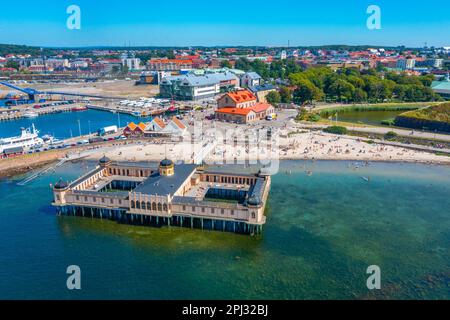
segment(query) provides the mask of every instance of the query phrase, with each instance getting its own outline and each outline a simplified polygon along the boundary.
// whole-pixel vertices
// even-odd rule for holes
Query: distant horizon
[[[163,46],[157,45],[140,45],[136,46],[114,45],[98,45],[76,46],[54,46],[36,45],[12,43],[0,43],[0,46],[11,46],[35,48],[54,49],[107,49],[111,48],[118,49],[135,49],[144,48],[167,49],[172,48],[177,49],[202,48],[215,49],[238,48],[249,49],[253,48],[274,49],[286,49],[309,48],[338,47],[361,47],[379,49],[401,49],[399,48],[408,49],[412,49],[437,48],[437,49],[450,47],[450,45],[437,46],[429,45],[427,47],[423,46],[406,46],[401,44],[397,45],[383,45],[361,44],[345,44],[347,43],[337,44],[307,45],[295,45],[285,46],[281,45],[277,46],[271,45],[235,45],[231,44],[223,45],[191,45],[187,46],[177,45],[167,45]]]
[[[0,43],[21,43],[31,46],[75,48],[96,47],[217,47],[222,46],[281,47],[299,47],[320,46],[324,43],[346,43],[356,47],[370,42],[374,46],[415,48],[427,46],[441,47],[450,45],[448,35],[444,30],[450,30],[450,1],[436,0],[430,5],[418,0],[400,0],[396,1],[382,0],[350,0],[343,2],[325,0],[318,2],[290,0],[280,3],[230,0],[226,3],[199,0],[194,4],[179,0],[168,2],[141,0],[130,0],[125,3],[119,0],[62,0],[58,1],[42,0],[38,2],[31,0],[22,0],[20,8],[15,3],[8,1],[2,4],[0,15]],[[372,29],[368,27],[372,4],[380,9],[379,28]],[[74,4],[79,8],[79,24],[74,28],[69,28]]]

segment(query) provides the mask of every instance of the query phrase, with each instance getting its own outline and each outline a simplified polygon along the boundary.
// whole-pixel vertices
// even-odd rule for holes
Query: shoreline
[[[206,164],[225,164],[253,162],[268,163],[269,159],[295,161],[295,160],[306,161],[322,160],[339,161],[383,162],[392,163],[413,163],[437,165],[450,165],[450,156],[437,154],[431,151],[415,150],[413,146],[398,146],[386,144],[381,142],[370,144],[350,136],[338,136],[321,132],[308,131],[288,137],[288,132],[277,140],[271,149],[264,147],[248,147],[241,145],[232,146],[232,144],[216,143],[203,159]],[[29,155],[29,154],[7,159],[0,159],[0,179],[20,175],[38,169],[62,159],[69,159],[70,155],[94,161],[98,161],[104,155],[114,161],[153,162],[158,162],[166,156],[176,161],[193,162],[204,148],[204,142],[192,143],[188,141],[184,142],[153,142],[142,140],[136,140],[123,143],[107,142],[93,146],[61,150],[53,150],[41,153]]]
[[[304,158],[298,157],[283,157],[277,160],[280,161],[313,161],[311,162],[319,161],[342,162],[369,162],[393,164],[418,164],[430,166],[443,166],[450,167],[450,158],[448,162],[442,161],[436,161],[416,160],[406,159],[402,160],[396,159],[370,159],[352,158],[326,157],[320,158],[308,157]],[[27,167],[20,167],[2,170],[0,170],[0,179],[6,179],[15,177],[26,174],[34,170],[41,169],[46,166],[51,165],[57,162],[57,159],[33,164],[31,164]],[[214,166],[215,165],[236,165],[243,164],[241,159],[233,163],[233,159],[226,159],[221,163],[214,163],[214,161],[206,161],[206,165]],[[96,157],[88,157],[82,160],[94,162],[98,160]],[[158,163],[160,159],[154,158],[150,158],[144,161]],[[255,159],[248,159],[245,161],[255,162]],[[72,160],[67,163],[73,163],[80,160]],[[144,162],[142,161],[135,161],[138,162]]]
[[[57,162],[57,160],[48,160],[50,161],[35,163],[36,164],[31,164],[27,167],[20,166],[15,168],[7,169],[0,170],[0,179],[4,179],[11,178],[26,174],[34,170],[41,169],[47,166]]]

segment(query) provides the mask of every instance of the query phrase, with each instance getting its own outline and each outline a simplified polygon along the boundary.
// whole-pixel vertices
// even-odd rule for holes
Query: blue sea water
[[[445,166],[376,163],[356,171],[346,162],[322,161],[316,162],[288,161],[282,163],[280,173],[274,177],[266,214],[268,219],[263,235],[257,238],[226,233],[174,228],[155,228],[120,225],[114,222],[68,217],[57,217],[51,205],[52,195],[49,185],[60,178],[72,179],[93,167],[94,163],[84,162],[68,165],[23,187],[16,185],[20,177],[0,181],[0,299],[271,299],[450,299],[450,168]],[[77,264],[82,270],[82,291],[66,290],[66,267]],[[366,268],[371,265],[379,265],[382,271],[382,290],[370,292],[366,286]],[[360,177],[371,177],[370,184]],[[305,173],[310,170],[312,177]]]

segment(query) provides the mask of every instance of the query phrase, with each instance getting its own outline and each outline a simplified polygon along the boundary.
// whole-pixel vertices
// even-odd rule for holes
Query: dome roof
[[[100,164],[106,164],[112,161],[108,158],[109,157],[103,156],[99,161]]]
[[[64,189],[68,188],[69,184],[68,183],[63,181],[62,178],[54,185],[55,190],[56,189]]]
[[[166,158],[167,159],[165,159],[160,162],[160,166],[163,167],[172,167],[174,165],[173,161],[170,160]]]

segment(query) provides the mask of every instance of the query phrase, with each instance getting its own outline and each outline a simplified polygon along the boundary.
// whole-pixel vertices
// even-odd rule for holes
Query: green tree
[[[279,92],[282,104],[283,103],[291,103],[292,101],[292,90],[287,87],[281,87]]]
[[[250,61],[246,58],[240,58],[236,61],[235,66],[235,68],[238,69],[245,71],[250,71],[251,69]]]
[[[230,68],[231,70],[232,66],[229,60],[223,60],[221,63],[221,67],[224,68]]]
[[[275,105],[281,102],[281,96],[279,92],[275,91],[272,91],[268,93],[266,97],[267,102],[273,105]]]
[[[355,91],[355,87],[350,83],[345,80],[341,79],[338,79],[330,85],[329,89],[329,93],[340,101],[347,101],[351,100],[353,96]]]
[[[359,88],[355,88],[354,92],[353,93],[352,98],[351,100],[356,103],[359,103],[367,101],[367,94],[363,89]]]
[[[346,127],[338,126],[332,126],[325,128],[323,131],[328,133],[340,135],[344,135],[347,134],[348,131]]]
[[[20,65],[17,61],[9,60],[5,65],[6,68],[12,68],[18,70],[20,69]]]
[[[304,80],[300,80],[297,84],[297,89],[294,90],[293,97],[293,101],[297,104],[301,105],[307,102],[311,103],[314,101],[318,101],[322,99],[324,95],[322,90],[318,88],[310,81],[306,79],[302,79]]]

